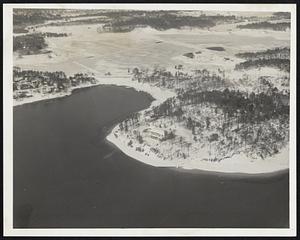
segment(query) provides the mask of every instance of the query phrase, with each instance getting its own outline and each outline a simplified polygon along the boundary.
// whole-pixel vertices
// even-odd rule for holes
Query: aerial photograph
[[[13,143],[13,228],[242,228],[290,228],[289,212],[290,89],[291,12],[184,10],[94,9],[62,8],[13,8],[13,65],[11,69],[13,76]]]

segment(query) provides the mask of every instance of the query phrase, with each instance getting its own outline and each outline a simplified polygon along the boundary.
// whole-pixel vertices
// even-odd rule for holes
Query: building
[[[165,137],[165,133],[163,129],[153,128],[147,128],[143,130],[143,133],[145,133],[147,137],[160,141],[163,141]]]

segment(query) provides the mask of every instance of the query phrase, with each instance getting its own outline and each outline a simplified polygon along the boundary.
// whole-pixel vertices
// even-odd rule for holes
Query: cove
[[[236,177],[229,174],[217,174],[198,171],[180,171],[169,168],[159,168],[146,165],[127,156],[106,141],[106,132],[102,129],[109,129],[134,112],[147,108],[151,102],[151,98],[148,94],[124,87],[108,86],[97,86],[92,88],[82,89],[67,97],[47,101],[43,101],[14,107],[14,143],[13,169],[14,179],[14,228],[110,228],[114,227],[141,228],[163,227],[168,228],[203,227],[263,227],[289,227],[289,172],[263,177],[243,176]]]

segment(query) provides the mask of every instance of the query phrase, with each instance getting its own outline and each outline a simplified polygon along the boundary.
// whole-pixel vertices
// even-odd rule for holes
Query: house
[[[163,129],[153,128],[147,128],[143,130],[143,133],[145,133],[147,137],[160,141],[163,141],[165,137],[165,133]]]

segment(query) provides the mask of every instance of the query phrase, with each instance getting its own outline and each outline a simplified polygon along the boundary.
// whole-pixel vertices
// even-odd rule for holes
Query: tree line
[[[189,16],[179,15],[170,11],[153,11],[149,12],[136,13],[134,11],[133,14],[124,16],[124,12],[118,15],[117,14],[112,18],[110,22],[105,25],[111,27],[112,31],[119,31],[117,30],[130,31],[136,27],[143,26],[148,26],[161,31],[173,28],[180,29],[178,28],[187,27],[210,28],[221,22],[222,23],[227,22],[231,22],[235,20],[235,15],[229,16],[218,15],[212,16],[207,16],[203,14],[199,16]]]
[[[249,95],[245,95],[239,91],[226,89],[222,91],[215,90],[211,91],[198,92],[190,91],[186,92],[178,97],[183,104],[197,104],[207,102],[215,105],[222,110],[225,116],[234,117],[238,117],[241,122],[259,122],[285,115],[288,117],[289,113],[289,104],[282,100],[289,97],[279,92],[277,88],[273,88],[272,91],[267,94],[262,92],[257,94],[253,92]]]
[[[278,69],[282,71],[289,72],[290,72],[290,60],[288,59],[257,59],[253,60],[248,60],[235,65],[235,70],[249,69],[254,68],[266,67],[270,67]]]
[[[31,25],[41,24],[45,22],[47,20],[61,19],[62,17],[58,9],[53,10],[47,9],[14,9],[13,12],[13,32],[16,33],[24,32],[28,31],[25,28]]]
[[[282,48],[278,48],[268,49],[263,51],[253,52],[244,52],[236,54],[234,55],[237,57],[247,59],[247,60],[252,59],[269,59],[274,58],[289,59],[290,57],[290,48],[288,47],[284,47]]]
[[[182,109],[183,106],[195,104],[208,103],[215,105],[217,109],[221,109],[225,117],[234,117],[239,118],[239,121],[244,123],[255,122],[259,122],[282,116],[288,117],[289,113],[289,103],[284,100],[290,97],[281,93],[280,93],[276,87],[266,94],[262,92],[257,94],[253,92],[250,94],[245,94],[239,91],[226,89],[222,91],[218,90],[206,91],[201,91],[189,90],[177,96],[177,100],[175,97],[168,99],[160,105],[155,107],[153,110],[154,117],[158,118],[162,116],[180,117],[185,113]]]
[[[289,12],[277,12],[273,13],[273,18],[278,19],[290,19],[291,17],[291,13]]]
[[[290,23],[288,22],[281,22],[273,23],[268,21],[265,21],[261,22],[251,23],[247,24],[241,25],[236,26],[241,29],[269,29],[277,31],[286,31],[286,29],[290,29]]]
[[[44,37],[66,37],[69,35],[66,33],[58,33],[48,32],[44,32],[40,34]]]

